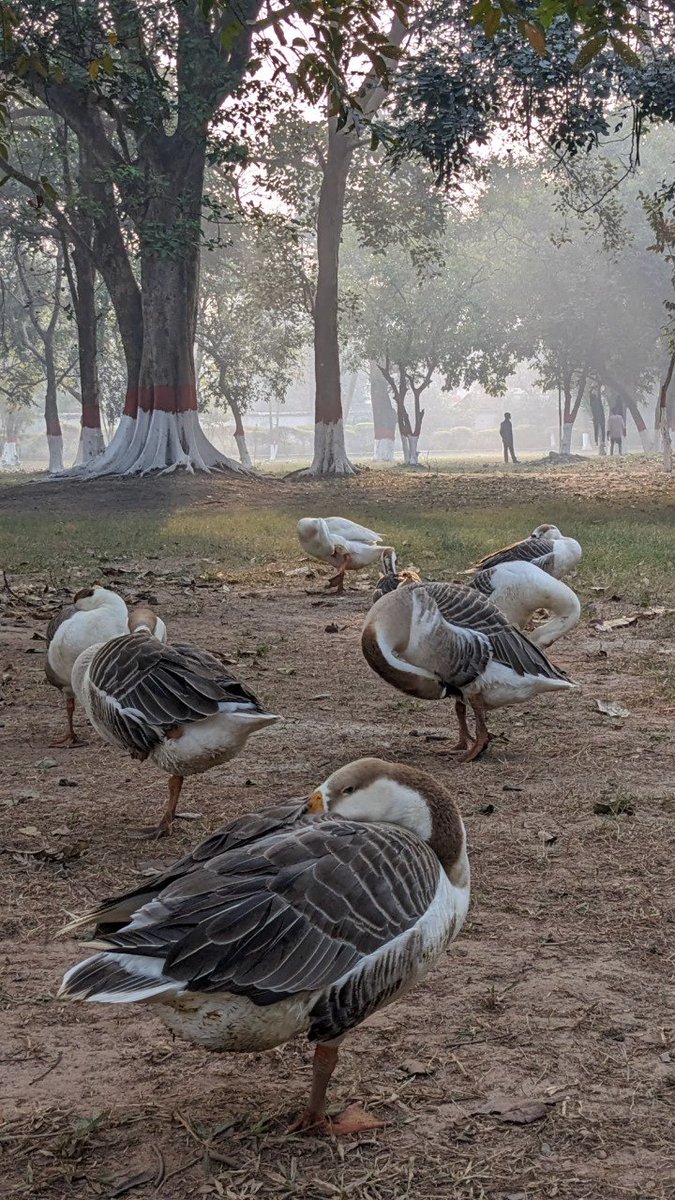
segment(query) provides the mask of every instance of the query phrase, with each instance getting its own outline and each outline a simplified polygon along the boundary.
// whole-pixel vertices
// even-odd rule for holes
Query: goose
[[[582,555],[581,545],[573,538],[564,536],[556,525],[542,524],[534,529],[532,533],[525,539],[487,555],[473,564],[465,574],[472,574],[511,561],[525,561],[533,563],[554,577],[560,579],[571,572],[580,562]]]
[[[542,649],[549,647],[560,637],[575,627],[580,619],[581,607],[578,597],[569,586],[531,562],[521,560],[505,562],[479,572],[472,579],[469,586],[489,598],[512,624],[522,631],[538,609],[546,609],[550,618],[528,633],[529,640]]]
[[[137,760],[149,759],[169,774],[168,801],[158,826],[138,830],[139,835],[161,837],[170,834],[184,777],[203,772],[238,755],[252,733],[280,719],[264,709],[255,694],[222,665],[214,655],[190,645],[165,645],[146,628],[100,645],[89,646],[77,659],[72,674],[74,691],[94,728],[106,742],[128,751]]]
[[[82,744],[73,727],[75,696],[72,684],[72,670],[78,656],[91,645],[103,643],[128,631],[128,610],[125,602],[117,593],[98,584],[78,590],[73,599],[73,604],[62,608],[49,622],[46,633],[47,649],[45,672],[48,682],[62,691],[66,698],[67,731],[63,738],[49,743],[53,747],[74,747]]]
[[[437,583],[409,584],[381,597],[369,610],[362,635],[362,649],[369,666],[393,687],[421,699],[438,700],[454,695],[460,734],[458,743],[450,752],[459,756],[458,761],[471,762],[480,755],[490,741],[485,719],[486,710],[527,701],[540,692],[565,690],[575,686],[525,635],[511,625],[495,605],[481,593],[462,584]],[[475,713],[476,731],[472,742],[466,719],[467,702]]]
[[[255,1052],[275,1047],[302,1033],[315,1045],[311,1089],[306,1107],[289,1128],[343,1134],[383,1126],[359,1105],[351,1105],[333,1122],[326,1116],[326,1092],[344,1036],[372,1014],[416,985],[462,929],[470,901],[470,874],[464,826],[452,796],[429,774],[404,765],[366,757],[336,769],[306,800],[286,803],[236,820],[161,875],[72,922],[62,933],[96,924],[93,945],[99,952],[66,971],[59,998],[114,1004],[145,1003],[178,1037],[216,1051]]]
[[[319,560],[324,561],[337,568],[337,573],[328,582],[327,587],[335,587],[338,595],[344,592],[344,577],[347,570],[358,570],[377,563],[384,551],[391,551],[391,547],[382,547],[382,536],[376,532],[347,519],[336,517],[321,518],[303,518],[298,522],[297,531],[298,539],[305,553]]]
[[[168,632],[164,622],[152,609],[145,605],[137,605],[129,610],[128,627],[130,633],[136,633],[144,630],[151,634],[162,643],[166,643],[168,639]]]
[[[383,573],[380,577],[373,594],[372,603],[384,595],[405,583],[414,582],[421,582],[420,575],[413,569],[398,571],[397,558],[394,549],[385,549],[382,554],[382,567]]]

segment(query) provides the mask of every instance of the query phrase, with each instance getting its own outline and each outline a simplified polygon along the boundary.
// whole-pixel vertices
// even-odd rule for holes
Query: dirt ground
[[[674,618],[660,617],[602,635],[584,623],[550,655],[580,683],[579,691],[492,715],[493,743],[481,762],[464,767],[441,755],[441,735],[455,735],[451,707],[409,701],[372,676],[361,657],[358,635],[370,598],[370,583],[360,579],[341,600],[321,594],[322,573],[285,575],[283,564],[258,576],[234,572],[219,580],[180,575],[173,564],[152,564],[154,575],[108,565],[108,579],[127,599],[154,598],[174,637],[223,652],[283,722],[251,739],[245,752],[230,765],[186,781],[182,800],[202,818],[178,824],[170,842],[131,841],[126,828],[155,819],[164,801],[166,779],[151,764],[137,765],[94,738],[77,750],[49,750],[46,745],[61,728],[60,699],[43,681],[45,615],[60,596],[50,592],[42,604],[4,593],[1,635],[3,768],[0,789],[1,910],[0,1193],[4,1196],[179,1200],[192,1196],[380,1200],[404,1197],[473,1200],[663,1200],[674,1193],[675,1060],[674,967],[675,699],[665,697],[644,663],[675,667]],[[285,1133],[307,1093],[311,1052],[302,1041],[260,1056],[214,1056],[173,1039],[147,1008],[65,1005],[54,1000],[63,970],[83,954],[77,942],[53,938],[68,916],[169,862],[224,820],[280,798],[305,794],[339,764],[370,753],[435,772],[456,797],[468,828],[474,898],[465,930],[422,988],[361,1026],[345,1043],[329,1099],[334,1110],[357,1098],[388,1123],[383,1131],[340,1141]],[[630,714],[617,720],[598,712],[596,699],[619,701]],[[529,1101],[543,1101],[544,1115],[529,1124],[503,1118],[532,1115]],[[258,504],[274,503],[275,485],[270,482]]]

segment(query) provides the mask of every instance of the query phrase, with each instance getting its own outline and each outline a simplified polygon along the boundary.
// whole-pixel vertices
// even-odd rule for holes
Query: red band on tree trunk
[[[46,419],[46,430],[47,436],[62,437],[62,432],[59,420],[58,419]]]
[[[86,403],[82,405],[81,426],[85,428],[100,430],[101,428],[100,410],[98,404]]]
[[[7,435],[6,439],[5,439],[8,444],[15,444],[17,443],[17,439],[16,435]]]
[[[138,389],[134,388],[128,388],[127,390],[123,412],[123,415],[132,417],[134,420],[137,416],[138,404]]]
[[[175,414],[197,410],[196,390],[194,384],[176,385],[155,385],[151,387],[139,387],[138,392],[138,407],[145,412],[158,411]]]

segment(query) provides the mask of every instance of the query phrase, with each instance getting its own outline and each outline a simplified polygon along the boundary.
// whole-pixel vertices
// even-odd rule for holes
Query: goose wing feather
[[[254,693],[229,672],[215,656],[191,646],[163,644],[146,632],[117,638],[106,643],[93,658],[89,672],[90,701],[93,715],[117,744],[133,753],[147,755],[172,728],[213,716],[226,704],[244,710],[264,711]]]
[[[77,608],[73,605],[68,605],[56,612],[51,618],[47,626],[46,633],[46,646],[47,652],[59,628],[68,620],[78,612]],[[48,656],[45,659],[45,674],[49,683],[59,688],[63,688],[63,682],[52,669]]]
[[[163,959],[163,977],[184,983],[189,990],[203,993],[222,992],[247,996],[258,1005],[272,1004],[295,995],[320,991],[309,1037],[334,1037],[359,1021],[401,983],[410,965],[383,962],[388,945],[419,922],[435,898],[441,867],[432,850],[412,833],[400,828],[321,817],[226,851],[178,879],[136,916],[133,924],[104,938],[107,949]],[[331,990],[351,972],[355,972],[349,1006],[331,1002]]]
[[[307,798],[290,800],[242,815],[211,834],[196,847],[150,880],[146,880],[137,887],[113,897],[106,898],[97,908],[86,913],[66,926],[63,933],[89,926],[95,925],[95,936],[117,930],[127,924],[138,910],[171,885],[176,883],[195,869],[203,866],[211,860],[235,849],[241,849],[298,823],[312,823],[317,818],[307,813]]]
[[[542,537],[529,537],[510,546],[502,548],[484,557],[473,564],[472,570],[481,570],[490,568],[509,561],[524,561],[533,562],[545,570],[549,569],[554,560],[551,541]]]
[[[362,542],[369,545],[382,541],[382,535],[370,529],[348,519],[337,517],[327,517],[325,522],[331,535],[345,539],[349,541]]]
[[[412,585],[412,600],[413,608],[410,637],[404,656],[417,665],[436,674],[445,684],[454,689],[465,687],[480,675],[490,659],[490,640],[483,631],[474,627],[472,616],[477,607],[473,602],[474,594],[467,588],[460,588],[453,585],[440,583]]]
[[[488,643],[491,658],[515,671],[520,676],[526,675],[562,679],[568,679],[567,675],[551,663],[546,657],[522,632],[515,628],[492,602],[475,589],[462,585],[439,583],[421,585],[435,602],[442,617],[448,624],[472,633]]]

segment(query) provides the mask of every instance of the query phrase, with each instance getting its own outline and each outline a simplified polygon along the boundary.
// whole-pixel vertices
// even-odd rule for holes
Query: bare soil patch
[[[586,622],[551,654],[581,685],[578,692],[492,715],[493,742],[483,761],[463,768],[438,754],[444,743],[426,737],[454,733],[452,708],[402,698],[371,674],[360,656],[358,635],[371,591],[363,580],[338,601],[320,594],[321,577],[285,576],[283,564],[260,573],[225,571],[223,578],[191,582],[166,563],[150,584],[139,569],[111,579],[130,600],[152,591],[174,637],[225,653],[284,722],[253,740],[231,765],[185,782],[185,806],[204,815],[158,845],[131,841],[124,830],[155,818],[164,800],[165,776],[98,743],[89,729],[87,747],[69,751],[46,748],[62,721],[59,698],[43,679],[44,618],[7,594],[0,629],[0,666],[4,672],[0,798],[2,1009],[0,1173],[2,1195],[67,1200],[93,1196],[172,1200],[199,1196],[304,1198],[521,1200],[666,1200],[674,1188],[675,1022],[673,1018],[673,861],[675,806],[675,698],[661,688],[661,675],[674,667],[673,618],[662,617],[600,636]],[[264,1055],[220,1058],[173,1040],[148,1008],[63,1005],[53,999],[63,970],[83,953],[76,941],[54,941],[54,932],[70,914],[169,861],[225,820],[281,797],[304,794],[340,763],[367,753],[400,759],[437,773],[456,795],[468,827],[475,896],[466,929],[424,987],[363,1026],[346,1041],[330,1099],[335,1109],[357,1098],[388,1122],[385,1131],[342,1142],[285,1134],[286,1124],[305,1099],[311,1051],[300,1042]],[[503,1105],[543,1100],[546,1115],[522,1126],[476,1109]],[[186,479],[177,492],[216,503],[245,484]],[[484,480],[491,503],[525,483],[551,498],[550,476]],[[246,503],[273,506],[279,482],[246,491]],[[596,711],[595,698],[619,700],[631,714],[617,721]],[[349,508],[372,488],[372,473],[349,485]],[[344,484],[322,491],[324,512],[344,498]],[[176,503],[172,488],[147,483],[156,503]],[[597,607],[615,617],[622,607],[599,596]],[[445,487],[460,497],[467,477],[454,477]],[[314,485],[293,484],[299,502]],[[41,500],[54,485],[33,485]]]

